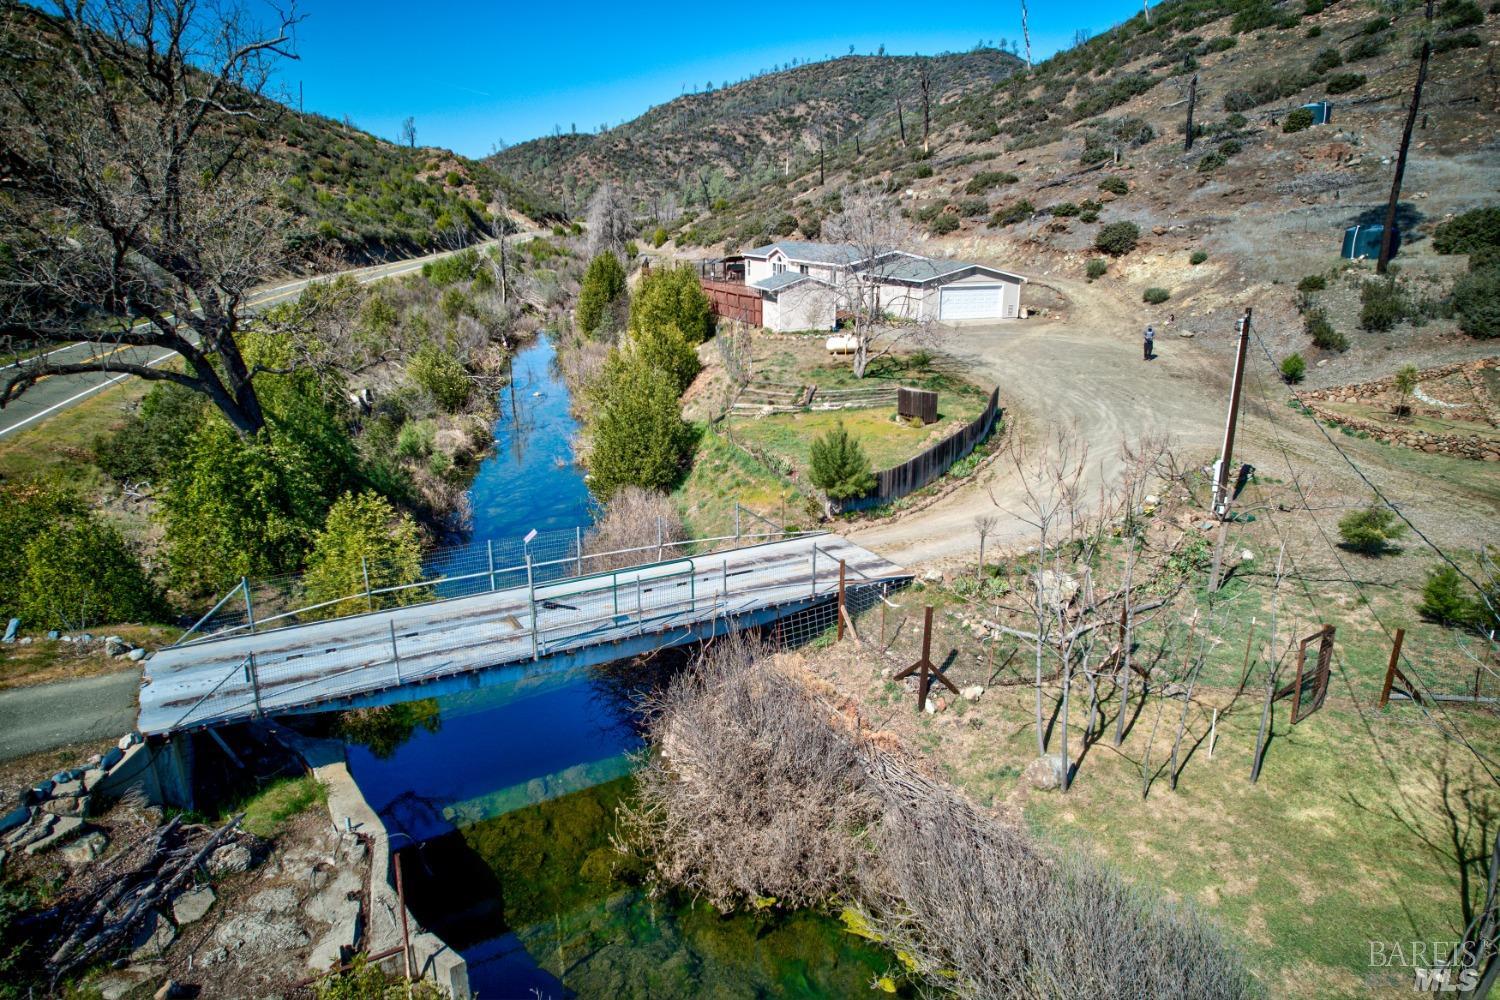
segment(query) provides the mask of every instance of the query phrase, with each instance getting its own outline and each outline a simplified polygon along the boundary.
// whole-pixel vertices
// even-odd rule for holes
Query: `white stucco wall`
[[[767,301],[763,309],[763,323],[769,329],[779,332],[810,330],[831,330],[836,313],[836,297],[834,290],[824,285],[809,281],[784,289],[772,300]]]

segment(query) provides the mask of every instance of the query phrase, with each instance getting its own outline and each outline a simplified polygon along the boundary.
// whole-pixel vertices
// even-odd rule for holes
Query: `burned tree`
[[[275,205],[282,178],[262,166],[253,144],[283,109],[263,96],[276,60],[288,56],[294,13],[276,12],[267,30],[251,24],[237,8],[202,8],[193,0],[144,0],[134,5],[85,2],[58,6],[55,18],[21,5],[7,5],[3,16],[8,40],[0,59],[0,239],[10,251],[0,275],[0,329],[26,346],[83,345],[53,354],[43,351],[10,370],[0,389],[2,407],[48,376],[108,372],[176,383],[208,396],[240,434],[255,434],[266,422],[240,342],[248,292],[286,261],[285,218]],[[163,350],[179,357],[182,365],[160,365]]]

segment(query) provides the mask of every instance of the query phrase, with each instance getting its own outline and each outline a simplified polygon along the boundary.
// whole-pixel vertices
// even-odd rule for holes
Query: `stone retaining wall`
[[[1363,405],[1389,404],[1393,402],[1394,375],[1366,382],[1326,388],[1296,391],[1293,395],[1320,420],[1366,433],[1377,440],[1432,454],[1445,454],[1477,461],[1500,462],[1500,442],[1475,435],[1435,434],[1412,427],[1398,427],[1337,412],[1326,405],[1332,403],[1351,403]],[[1475,394],[1475,406],[1492,426],[1500,426],[1500,407],[1490,394],[1480,373],[1498,363],[1496,358],[1456,363],[1424,370],[1420,373],[1419,384],[1460,373]]]

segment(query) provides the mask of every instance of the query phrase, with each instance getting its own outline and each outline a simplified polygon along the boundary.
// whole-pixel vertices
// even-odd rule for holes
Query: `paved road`
[[[0,438],[29,427],[91,396],[132,376],[128,374],[90,373],[46,377],[0,411]],[[80,362],[105,354],[117,362],[156,366],[176,357],[175,353],[155,348],[127,347],[111,353],[108,346],[88,341],[56,348],[47,357],[55,363]],[[253,312],[298,296],[309,284],[336,275],[318,275],[265,287],[251,294],[248,301]],[[406,274],[420,269],[423,264],[454,251],[445,252],[343,272],[363,283]],[[15,363],[0,367],[0,377],[9,368],[16,367]],[[511,238],[524,240],[529,234],[523,233]]]
[[[74,743],[122,735],[134,729],[140,677],[138,668],[112,674],[0,691],[0,762]]]

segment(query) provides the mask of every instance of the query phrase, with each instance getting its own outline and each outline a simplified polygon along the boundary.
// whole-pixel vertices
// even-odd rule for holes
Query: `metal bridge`
[[[524,671],[596,664],[780,620],[837,596],[841,589],[904,583],[911,575],[885,559],[833,534],[810,535],[590,574],[487,591],[483,593],[268,630],[241,630],[159,650],[148,660],[140,696],[139,730],[145,735],[164,735],[259,717],[383,705],[487,686]]]

